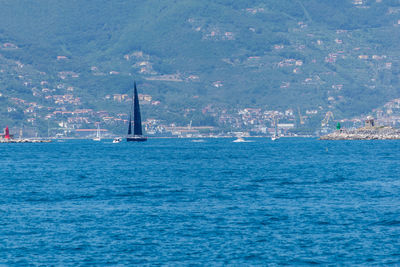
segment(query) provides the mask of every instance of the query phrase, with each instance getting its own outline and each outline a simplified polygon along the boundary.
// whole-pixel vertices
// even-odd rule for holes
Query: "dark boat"
[[[133,105],[132,103],[133,109],[133,121],[134,125],[133,134],[132,133],[132,108],[131,110],[129,118],[128,134],[126,138],[128,142],[133,141],[140,142],[147,141],[147,137],[143,135],[142,131],[142,127],[140,109],[138,95],[136,86],[136,82],[134,82],[134,86]]]

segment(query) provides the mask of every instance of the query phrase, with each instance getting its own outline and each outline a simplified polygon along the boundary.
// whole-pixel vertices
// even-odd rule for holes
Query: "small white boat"
[[[241,137],[237,137],[237,139],[232,142],[238,143],[236,142],[248,142]]]
[[[276,135],[272,135],[274,136],[271,136],[271,140],[274,141],[280,138],[280,137]]]
[[[118,143],[122,142],[122,138],[118,137],[113,139],[113,143]]]
[[[196,139],[192,140],[192,142],[205,142],[205,140],[201,139]]]

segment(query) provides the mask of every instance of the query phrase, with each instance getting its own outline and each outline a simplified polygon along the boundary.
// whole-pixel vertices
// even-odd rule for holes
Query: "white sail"
[[[99,123],[98,125],[97,123],[97,128],[96,137],[92,139],[95,141],[100,141],[101,140],[100,129]]]

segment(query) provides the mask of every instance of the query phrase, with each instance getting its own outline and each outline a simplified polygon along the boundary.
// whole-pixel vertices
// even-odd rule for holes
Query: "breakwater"
[[[33,139],[12,139],[8,140],[6,139],[2,139],[1,141],[0,139],[0,143],[48,143],[52,141],[50,140]]]
[[[396,129],[391,127],[385,127],[382,126],[378,127],[365,127],[352,130],[344,130],[344,129],[336,131],[330,134],[322,136],[318,139],[323,140],[389,140],[400,139],[400,129]]]

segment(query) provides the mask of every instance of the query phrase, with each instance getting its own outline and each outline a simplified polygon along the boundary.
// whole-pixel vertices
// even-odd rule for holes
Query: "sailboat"
[[[277,120],[275,118],[274,122],[275,121],[274,125],[275,123],[275,131],[273,136],[271,136],[271,140],[274,141],[280,138],[278,134],[277,124]]]
[[[141,118],[139,102],[137,90],[136,86],[136,82],[134,82],[134,89],[133,102],[129,118],[128,134],[126,139],[128,142],[133,141],[140,142],[147,141],[147,137],[143,135],[142,130]],[[133,121],[134,125],[133,134],[132,131],[132,107],[133,109]]]
[[[98,122],[97,127],[96,137],[93,138],[94,141],[101,141],[100,131],[100,127]]]

